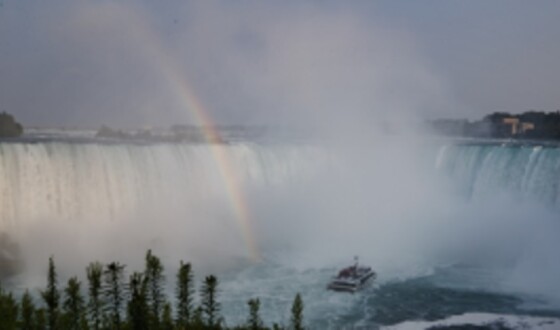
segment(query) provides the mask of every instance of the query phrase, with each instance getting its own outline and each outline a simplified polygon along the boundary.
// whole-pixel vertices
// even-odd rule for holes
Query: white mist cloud
[[[186,22],[181,41],[174,43],[190,62],[184,64],[188,67],[193,66],[195,74],[191,77],[212,109],[220,109],[227,118],[252,122],[329,126],[359,123],[420,116],[447,103],[443,83],[430,69],[416,48],[412,36],[401,30],[379,25],[373,20],[352,9],[338,10],[318,4],[290,4],[283,6],[250,2],[234,7],[218,2],[197,2],[190,10],[196,13]]]
[[[233,4],[226,1],[174,1],[158,5],[133,1],[58,1],[51,2],[47,11],[41,4],[21,5],[2,13],[4,29],[29,30],[20,34],[2,32],[0,38],[14,45],[0,66],[5,78],[0,80],[4,92],[0,95],[6,110],[21,114],[24,123],[95,125],[111,122],[121,126],[157,124],[162,125],[191,120],[180,97],[174,94],[163,68],[171,66],[188,81],[207,109],[219,122],[234,123],[297,124],[302,126],[319,123],[323,126],[374,119],[382,121],[387,117],[400,119],[415,115],[421,116],[446,105],[446,91],[440,78],[434,74],[417,49],[413,35],[401,29],[380,24],[360,11],[360,6],[342,8],[320,3],[280,3],[248,1]],[[38,16],[38,20],[24,21],[27,15]]]

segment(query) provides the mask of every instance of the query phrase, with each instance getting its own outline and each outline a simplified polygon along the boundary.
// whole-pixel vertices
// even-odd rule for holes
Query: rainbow
[[[114,4],[104,4],[101,10],[90,11],[89,15],[93,14],[93,24],[98,24],[99,14],[106,18],[108,14],[113,15],[112,18],[118,22],[118,28],[122,28],[123,24],[128,24],[129,31],[142,47],[143,51],[149,56],[150,60],[155,59],[156,68],[163,75],[164,79],[172,89],[173,93],[178,96],[181,103],[185,110],[189,112],[198,125],[202,128],[204,137],[208,144],[221,176],[236,219],[246,245],[248,256],[254,261],[258,261],[260,257],[255,238],[252,229],[253,225],[252,218],[241,182],[233,169],[228,147],[221,143],[222,139],[208,111],[196,95],[195,91],[189,84],[180,66],[169,54],[148,22],[147,16],[130,6],[125,6],[113,3]]]
[[[239,226],[241,227],[244,240],[245,240],[250,258],[257,262],[260,258],[252,228],[252,219],[245,194],[240,182],[232,166],[227,146],[221,143],[222,139],[211,117],[188,84],[186,80],[176,74],[171,75],[168,71],[168,76],[173,83],[186,109],[189,110],[202,128],[205,138],[208,143],[222,178]]]

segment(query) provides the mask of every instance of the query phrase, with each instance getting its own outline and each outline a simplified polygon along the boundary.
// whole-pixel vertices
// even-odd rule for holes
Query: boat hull
[[[327,285],[327,289],[334,291],[354,293],[363,289],[369,285],[376,278],[376,274],[374,272],[370,272],[361,277],[353,279],[344,279],[336,278]]]

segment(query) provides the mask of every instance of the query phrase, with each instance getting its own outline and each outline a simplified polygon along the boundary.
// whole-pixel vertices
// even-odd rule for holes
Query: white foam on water
[[[424,321],[407,321],[396,325],[380,327],[383,330],[417,330],[428,329],[432,327],[469,325],[486,326],[484,325],[500,324],[505,326],[509,329],[516,330],[556,330],[560,329],[560,319],[554,318],[526,316],[493,314],[485,313],[469,313],[465,314],[452,316],[446,319],[432,322]]]

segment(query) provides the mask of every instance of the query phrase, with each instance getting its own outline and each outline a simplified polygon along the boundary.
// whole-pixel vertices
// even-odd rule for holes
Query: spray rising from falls
[[[126,242],[141,238],[145,249],[158,242],[162,245],[175,241],[173,248],[184,251],[236,255],[250,258],[256,253],[245,234],[252,230],[241,227],[231,203],[231,192],[225,189],[221,170],[215,160],[216,148],[228,157],[230,174],[235,176],[246,190],[238,192],[243,194],[302,181],[316,173],[318,164],[328,164],[326,153],[313,147],[263,147],[241,144],[232,145],[182,144],[136,145],[52,142],[48,143],[14,143],[0,144],[0,217],[2,230],[20,236],[33,235],[29,240],[46,242],[53,250],[44,253],[59,252],[56,246],[60,236],[76,237],[74,251],[82,250],[95,254],[106,241],[113,251],[106,251],[106,255],[125,254],[133,247],[124,248]],[[98,258],[103,256],[84,255],[83,258]],[[189,242],[184,246],[177,246],[178,242]],[[119,231],[124,236],[114,237]]]
[[[452,236],[456,241],[454,248],[459,248],[469,261],[484,263],[486,267],[506,267],[506,286],[523,292],[534,293],[548,297],[557,303],[560,299],[560,293],[556,279],[560,274],[560,258],[556,252],[559,247],[557,238],[560,233],[560,223],[558,216],[560,205],[560,148],[550,146],[479,143],[481,144],[451,145],[441,148],[436,159],[436,166],[441,174],[450,180],[453,195],[464,201],[464,206],[457,209],[451,214],[458,219],[455,227],[458,232]]]
[[[224,186],[222,170],[215,160],[216,149],[231,160],[227,171],[246,189],[238,193],[252,195],[252,206],[260,215],[283,223],[298,222],[300,229],[317,226],[344,233],[340,219],[357,225],[361,222],[391,228],[391,224],[378,221],[411,216],[401,209],[408,208],[412,216],[421,215],[440,200],[433,186],[438,177],[450,179],[453,189],[472,202],[494,199],[498,195],[544,205],[558,205],[560,201],[558,170],[560,166],[560,151],[555,148],[504,147],[492,145],[455,145],[438,148],[430,147],[426,163],[411,163],[410,157],[395,156],[399,151],[383,148],[351,160],[347,154],[335,160],[333,153],[316,146],[237,144],[233,145],[181,144],[139,145],[52,142],[48,143],[0,143],[0,215],[2,231],[24,233],[31,225],[44,226],[46,222],[103,227],[119,226],[123,221],[158,220],[162,225],[169,218],[183,221],[182,227],[196,225],[208,231],[213,222],[229,228],[229,235],[245,242],[245,254],[254,254],[240,224],[235,222],[236,212],[231,205],[231,194]],[[289,196],[280,212],[266,199],[279,191],[287,191]],[[418,180],[428,172],[414,171],[415,167],[435,168],[434,177]],[[432,199],[418,198],[419,192],[428,192]],[[269,207],[275,215],[260,210]],[[399,180],[391,180],[396,174]],[[307,207],[297,207],[305,203]]]

